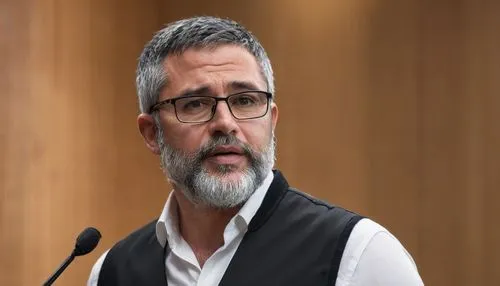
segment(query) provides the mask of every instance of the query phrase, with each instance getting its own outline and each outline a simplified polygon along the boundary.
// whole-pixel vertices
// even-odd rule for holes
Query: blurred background
[[[134,82],[136,61],[144,45],[165,23],[185,17],[199,15],[229,17],[242,23],[261,40],[274,65],[280,116],[277,130],[278,146],[278,166],[293,185],[306,192],[370,217],[385,226],[399,238],[413,256],[426,285],[500,285],[500,229],[498,225],[500,194],[500,0],[304,0],[242,1],[88,0],[0,0],[0,285],[40,285],[73,249],[75,238],[85,226],[96,226],[104,236],[94,253],[77,259],[59,279],[56,285],[84,285],[97,257],[123,236],[159,215],[170,189],[163,179],[157,158],[145,148],[136,126],[137,104]]]

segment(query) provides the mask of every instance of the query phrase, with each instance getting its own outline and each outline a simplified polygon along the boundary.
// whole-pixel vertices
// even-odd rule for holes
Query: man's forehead
[[[210,89],[214,89],[211,85],[215,84],[227,90],[257,89],[261,90],[266,88],[265,80],[261,72],[261,69],[254,56],[242,47],[231,45],[227,45],[214,48],[190,49],[179,55],[169,55],[165,60],[163,65],[167,76],[167,83],[165,88],[176,90],[176,94],[183,93],[187,93],[191,90]],[[216,74],[217,76],[212,76],[208,74]]]
[[[180,53],[169,54],[163,61],[163,66],[168,69],[179,68],[195,68],[207,65],[213,65],[214,66],[228,64],[233,64],[251,67],[254,68],[258,68],[258,64],[256,59],[246,48],[236,45],[219,45],[221,46],[198,48],[190,48]]]

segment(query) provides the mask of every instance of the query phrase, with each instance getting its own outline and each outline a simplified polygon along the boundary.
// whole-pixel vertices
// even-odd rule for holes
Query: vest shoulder
[[[108,253],[103,263],[99,276],[98,285],[104,285],[108,286],[117,285],[126,286],[137,285],[166,285],[166,279],[162,261],[164,261],[164,253],[163,248],[158,241],[156,237],[156,220],[155,220],[133,232],[113,246]],[[159,275],[144,276],[143,273],[149,273],[149,271],[159,273]],[[150,266],[149,261],[153,262]]]
[[[254,224],[249,228],[252,232],[267,224],[267,227],[279,229],[301,229],[306,225],[311,228],[317,228],[326,234],[326,232],[331,232],[336,235],[335,232],[339,229],[347,228],[348,233],[357,222],[364,217],[356,213],[338,206],[333,205],[327,202],[293,188],[287,188],[282,198],[267,215],[266,219]]]
[[[298,207],[310,209],[314,209],[317,213],[332,214],[338,214],[356,216],[360,215],[349,210],[322,200],[311,195],[294,188],[289,188],[284,198],[290,204],[294,207]]]
[[[143,244],[139,243],[145,241],[149,243],[153,243],[157,242],[156,237],[156,227],[157,219],[156,219],[137,229],[121,240],[114,245],[112,249],[113,250],[124,248],[128,249],[137,247]]]

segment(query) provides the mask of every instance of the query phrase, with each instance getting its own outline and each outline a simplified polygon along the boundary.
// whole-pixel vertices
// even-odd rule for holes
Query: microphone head
[[[89,227],[82,231],[76,240],[76,244],[73,253],[75,256],[79,256],[84,255],[94,250],[98,243],[101,237],[101,236],[100,232],[96,229],[92,227]]]

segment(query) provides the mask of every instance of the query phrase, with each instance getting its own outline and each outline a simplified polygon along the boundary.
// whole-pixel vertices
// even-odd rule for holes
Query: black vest
[[[273,181],[260,207],[251,222],[219,285],[233,286],[296,285],[304,286],[315,285],[334,285],[345,245],[354,226],[362,217],[356,214],[318,200],[289,187],[285,179],[279,171],[275,171]],[[167,285],[165,262],[166,253],[157,240],[155,233],[156,219],[117,243],[108,253],[100,272],[98,284],[109,286],[120,285],[163,286]]]

